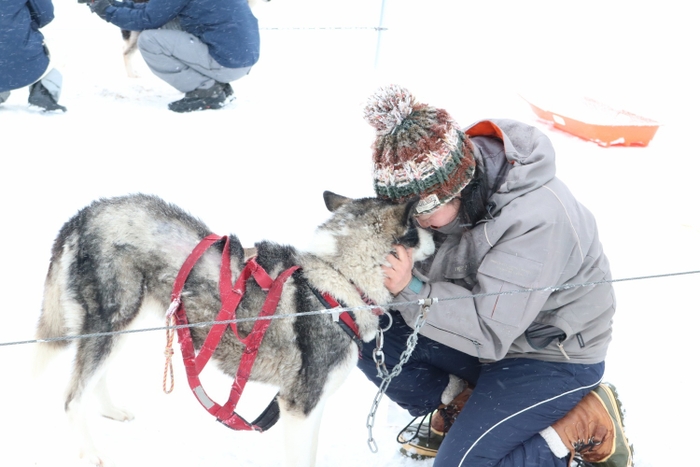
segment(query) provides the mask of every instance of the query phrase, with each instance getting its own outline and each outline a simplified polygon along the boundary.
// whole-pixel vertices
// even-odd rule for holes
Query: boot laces
[[[430,439],[431,435],[430,425],[432,418],[432,412],[426,415],[414,417],[402,430],[400,430],[395,440],[400,444],[411,442],[413,440],[419,435],[421,429],[426,422],[427,421],[428,436]],[[414,432],[410,438],[404,438],[403,442],[400,438],[414,423],[414,422],[420,418],[421,419]]]
[[[603,442],[592,437],[586,441],[580,440],[576,441],[573,446],[576,453],[584,454],[594,449]]]
[[[458,414],[459,414],[460,410],[455,404],[450,404],[442,408],[437,409],[443,419],[444,425],[444,432],[446,433],[451,427],[454,423]]]
[[[593,464],[584,460],[583,455],[591,451],[601,444],[603,442],[592,437],[587,440],[588,441],[579,440],[573,443],[574,451],[574,455],[572,461],[572,467],[595,467]]]
[[[573,458],[572,460],[571,467],[595,467],[595,465],[591,463],[587,462],[581,458],[580,454],[576,453]]]

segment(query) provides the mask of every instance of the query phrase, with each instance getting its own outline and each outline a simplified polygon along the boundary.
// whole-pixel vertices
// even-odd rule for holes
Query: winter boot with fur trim
[[[447,404],[442,404],[433,416],[431,422],[431,428],[434,433],[444,436],[448,432],[473,391],[473,387],[467,385],[464,390],[455,397],[452,401]]]
[[[587,395],[564,417],[552,426],[570,452],[572,461],[571,465],[577,466],[624,467],[631,467],[633,463],[633,451],[624,432],[623,417],[621,407],[616,390],[611,384],[603,383]]]

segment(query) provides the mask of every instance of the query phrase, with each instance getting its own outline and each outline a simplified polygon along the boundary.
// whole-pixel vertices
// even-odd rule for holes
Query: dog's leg
[[[133,58],[137,48],[137,43],[139,32],[133,31],[127,31],[123,30],[122,33],[124,40],[123,57],[127,76],[131,78],[135,78],[139,76],[135,71],[133,65]]]
[[[133,420],[134,416],[131,412],[114,404],[108,386],[108,374],[111,363],[120,352],[121,348],[125,345],[127,339],[123,336],[115,336],[113,340],[112,348],[106,356],[100,366],[101,370],[95,375],[94,379],[96,382],[91,392],[95,395],[99,404],[100,414],[104,417],[118,421],[128,421]]]
[[[286,460],[285,465],[288,467],[314,467],[316,458],[319,431],[325,400],[325,396],[319,402],[313,410],[307,415],[300,414],[295,411],[290,411],[284,400],[280,399],[280,413],[284,426],[284,432],[285,452]]]
[[[73,373],[66,400],[65,409],[67,416],[80,450],[80,457],[85,459],[93,465],[102,466],[108,465],[98,452],[93,442],[87,420],[88,415],[84,401],[84,394],[102,383],[96,383],[103,378],[105,370],[103,363],[106,353],[111,347],[111,339],[106,337],[79,341],[75,360]]]
[[[284,425],[286,462],[288,467],[314,467],[317,453],[319,431],[324,407],[327,400],[345,381],[357,363],[357,348],[354,344],[348,348],[347,358],[329,372],[319,401],[307,416],[297,410],[290,409],[290,405],[282,398],[280,398],[280,412]]]
[[[100,411],[103,416],[118,421],[128,421],[133,420],[134,416],[127,410],[116,406],[112,401],[108,387],[107,380],[107,372],[105,372],[99,379],[95,387],[95,391],[100,405]]]
[[[94,394],[99,405],[101,414],[106,417],[120,421],[126,421],[134,418],[128,411],[116,407],[112,401],[107,388],[107,380],[109,364],[122,341],[117,336],[102,336],[81,340],[78,344],[72,378],[66,399],[65,409],[80,450],[80,456],[96,466],[105,466],[110,464],[97,450],[91,437],[88,421],[89,416],[88,405],[85,400],[85,395]]]
[[[105,369],[103,364],[112,346],[112,341],[110,337],[100,337],[98,338],[81,340],[78,345],[72,378],[66,399],[65,410],[77,441],[80,451],[80,456],[95,465],[104,466],[105,464],[94,445],[87,422],[87,416],[84,395],[96,386],[96,381],[100,381],[104,375]]]

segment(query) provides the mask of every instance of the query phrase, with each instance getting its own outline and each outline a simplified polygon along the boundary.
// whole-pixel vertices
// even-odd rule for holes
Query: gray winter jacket
[[[609,265],[600,242],[594,217],[555,175],[555,152],[550,140],[536,128],[511,120],[479,121],[465,130],[477,149],[477,159],[485,169],[488,182],[495,183],[495,173],[505,174],[505,181],[489,197],[489,214],[470,229],[455,225],[443,227],[435,234],[440,244],[433,257],[415,266],[414,275],[425,282],[422,288],[408,287],[396,296],[393,308],[398,310],[410,325],[414,325],[419,309],[418,305],[405,303],[428,297],[440,298],[431,308],[420,334],[486,361],[515,357],[575,363],[597,363],[603,361],[611,339],[612,319],[616,304],[611,283],[555,289],[565,284],[585,284],[611,280]]]

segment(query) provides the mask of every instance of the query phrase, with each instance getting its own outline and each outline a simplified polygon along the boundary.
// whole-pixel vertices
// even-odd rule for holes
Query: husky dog
[[[152,195],[137,194],[95,201],[65,223],[54,242],[37,331],[38,339],[55,339],[39,344],[38,365],[46,365],[47,359],[68,344],[57,337],[125,330],[141,311],[154,311],[163,317],[170,304],[174,280],[189,254],[211,231],[200,220]],[[397,244],[414,249],[414,260],[424,259],[435,251],[431,235],[416,226],[412,216],[413,203],[396,205],[374,198],[350,199],[326,191],[323,196],[331,217],[317,228],[310,250],[304,251],[266,241],[256,243],[256,261],[273,278],[294,264],[300,267],[300,274],[293,274],[285,284],[275,313],[289,314],[325,309],[315,291],[329,294],[346,307],[362,307],[353,313],[362,340],[368,342],[376,336],[378,314],[365,305],[370,300],[379,305],[390,302],[391,295],[385,287],[382,266]],[[272,319],[262,342],[249,379],[278,387],[279,410],[284,424],[287,466],[313,467],[320,419],[325,400],[346,378],[358,359],[358,346],[327,313]],[[119,333],[77,340],[72,377],[65,398],[65,409],[76,432],[82,455],[98,466],[105,462],[92,443],[83,411],[85,393],[95,391],[104,416],[118,420],[129,420],[133,416],[111,404],[106,387],[106,368],[112,352],[118,348]],[[223,241],[210,247],[195,265],[185,284],[182,297],[189,323],[214,321],[221,306],[218,286]],[[227,330],[211,359],[221,371],[235,378],[243,347],[233,333]],[[252,279],[237,310],[238,319],[258,316],[266,294]],[[229,235],[232,278],[234,282],[244,267],[246,254],[236,235]],[[191,328],[194,345],[199,350],[209,330],[207,326]],[[244,336],[250,332],[253,322],[239,323],[239,333]]]

